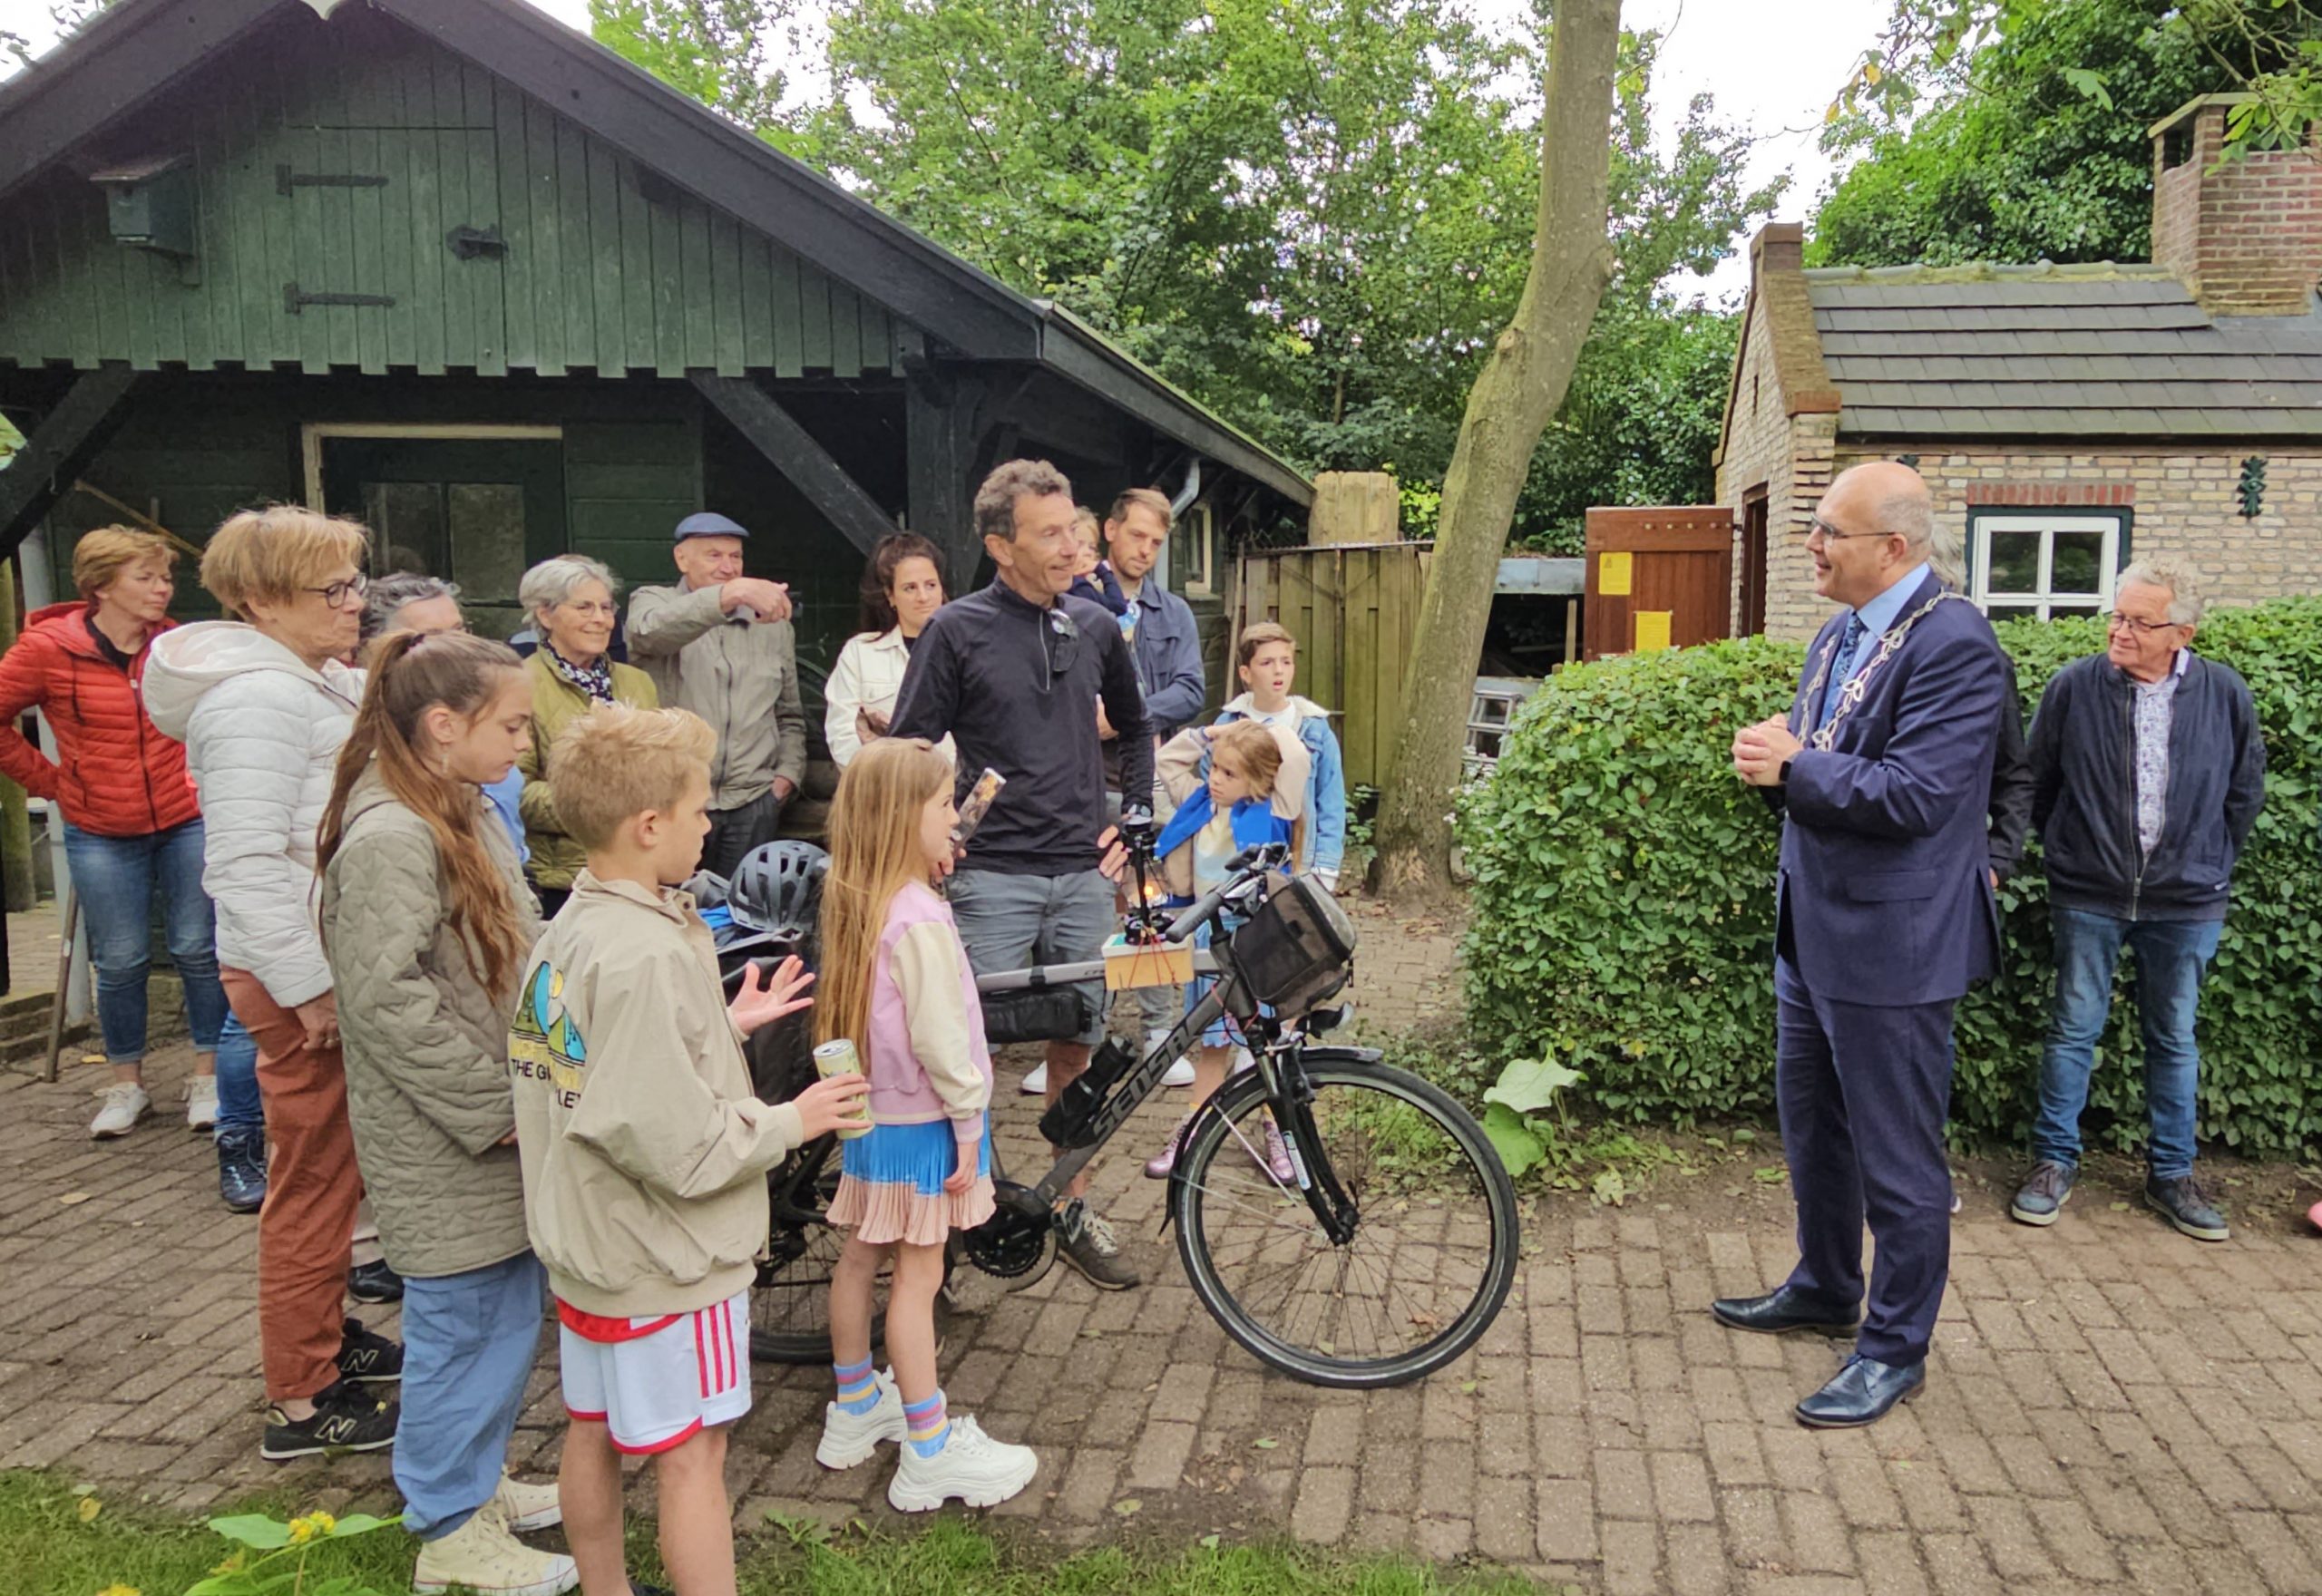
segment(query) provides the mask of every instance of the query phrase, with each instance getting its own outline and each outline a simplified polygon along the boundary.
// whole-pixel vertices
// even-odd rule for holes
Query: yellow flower
[[[116,1583],[97,1592],[95,1596],[141,1596],[141,1592],[136,1588]]]
[[[303,1544],[318,1536],[327,1537],[335,1531],[337,1521],[329,1513],[317,1510],[310,1513],[292,1520],[288,1526],[290,1544]]]

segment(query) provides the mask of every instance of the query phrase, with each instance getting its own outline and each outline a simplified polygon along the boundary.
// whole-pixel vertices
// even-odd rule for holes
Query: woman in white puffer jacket
[[[362,675],[340,662],[356,646],[366,586],[359,569],[369,539],[364,527],[290,505],[233,515],[213,535],[202,558],[201,582],[238,620],[192,624],[162,635],[171,647],[151,653],[142,684],[147,712],[160,731],[183,741],[207,822],[204,884],[215,903],[220,977],[236,1013],[259,1046],[259,1082],[273,1150],[259,1245],[259,1329],[269,1410],[261,1455],[277,1460],[333,1449],[380,1448],[392,1442],[396,1409],[362,1392],[400,1375],[401,1349],[343,1316],[353,1231],[362,1191],[349,1123],[331,973],[317,928],[316,838],[337,757],[362,694]]]

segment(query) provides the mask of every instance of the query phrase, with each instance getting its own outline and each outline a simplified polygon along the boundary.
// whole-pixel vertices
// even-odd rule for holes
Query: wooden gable
[[[566,371],[859,375],[894,368],[895,326],[885,308],[800,258],[782,243],[647,171],[576,121],[387,16],[347,7],[328,24],[292,6],[102,141],[0,200],[0,364],[266,368],[562,373]],[[180,157],[192,190],[192,258],[185,259],[115,240],[96,175]]]

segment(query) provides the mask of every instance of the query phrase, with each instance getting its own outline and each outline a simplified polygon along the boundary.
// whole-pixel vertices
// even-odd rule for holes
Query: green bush
[[[1765,1114],[1772,1106],[1772,891],[1781,822],[1732,773],[1728,754],[1734,729],[1789,706],[1802,657],[1799,645],[1751,639],[1582,665],[1561,672],[1526,705],[1492,778],[1461,796],[1458,832],[1474,878],[1475,912],[1465,949],[1469,1015],[1482,1042],[1500,1058],[1552,1056],[1582,1072],[1584,1099],[1614,1116],[1677,1121]],[[2299,598],[2211,614],[2196,642],[2201,653],[2239,669],[2255,693],[2268,747],[2267,803],[2235,877],[2233,907],[2201,1003],[2200,1134],[2250,1154],[2293,1155],[2322,1138],[2322,871],[2317,860],[2317,793],[2322,773],[2322,599]],[[2021,872],[2001,890],[2005,935],[2001,973],[1960,1004],[1952,1120],[1968,1140],[2021,1145],[2035,1104],[2038,1059],[2053,986],[2048,917],[2035,836]],[[2144,1119],[2140,1050],[2131,1007],[2119,1001],[2101,1048],[2087,1126],[2092,1144],[2142,1145]],[[2006,622],[1999,634],[2017,666],[2027,713],[2057,667],[2103,645],[2099,622]]]

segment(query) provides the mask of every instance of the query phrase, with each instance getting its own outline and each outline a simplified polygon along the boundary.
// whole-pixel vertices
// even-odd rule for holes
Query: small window
[[[2095,615],[2110,611],[2117,574],[2127,560],[2128,513],[2110,510],[2085,513],[2050,511],[1977,511],[1970,517],[1971,598],[1995,620],[2029,614],[2046,619],[2067,615]]]
[[[1211,597],[1215,592],[1215,542],[1211,506],[1205,501],[1190,507],[1176,518],[1172,529],[1168,549],[1167,584],[1181,596]]]

